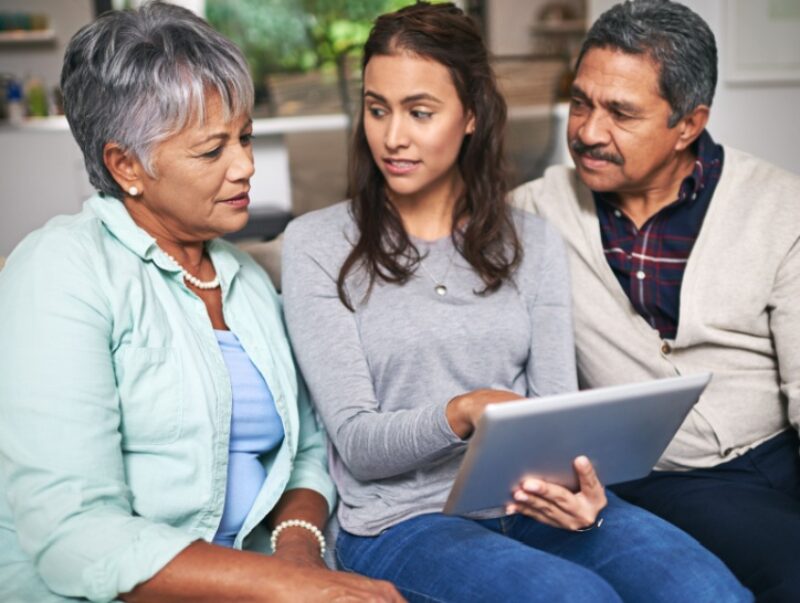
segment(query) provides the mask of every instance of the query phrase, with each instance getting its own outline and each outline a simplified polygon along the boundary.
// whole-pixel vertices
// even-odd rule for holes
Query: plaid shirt
[[[723,162],[723,150],[705,130],[695,144],[696,160],[693,172],[682,182],[677,199],[649,218],[640,229],[616,206],[614,195],[610,193],[593,193],[600,225],[605,257],[636,311],[665,339],[674,339],[678,329],[681,285],[686,265],[720,176]]]

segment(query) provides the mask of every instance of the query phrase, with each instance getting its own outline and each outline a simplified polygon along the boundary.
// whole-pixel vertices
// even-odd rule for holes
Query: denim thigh
[[[668,523],[642,509],[629,504],[608,491],[608,504],[601,514],[605,521],[600,527],[584,533],[571,532],[549,527],[524,516],[516,515],[499,520],[499,529],[512,538],[547,553],[561,557],[600,575],[627,602],[724,602],[752,601],[752,595],[742,587],[725,565],[690,536]]]
[[[450,603],[524,601],[588,603],[617,602],[621,599],[603,578],[575,563],[516,541],[471,519],[434,514],[428,514],[406,520],[373,537],[356,536],[342,530],[338,536],[336,549],[337,561],[342,569],[392,582],[410,602],[446,602]]]

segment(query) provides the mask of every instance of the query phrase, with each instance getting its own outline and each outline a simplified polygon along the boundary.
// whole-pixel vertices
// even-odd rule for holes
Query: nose
[[[595,109],[589,112],[583,119],[578,130],[578,134],[581,141],[588,146],[603,146],[609,144],[611,140],[610,133],[606,116],[602,112]]]
[[[253,156],[253,150],[252,146],[253,142],[248,145],[236,145],[234,152],[235,154],[228,169],[229,178],[233,181],[247,181],[252,177],[255,171]]]
[[[392,151],[407,147],[409,143],[407,128],[404,117],[396,113],[392,115],[387,125],[384,138],[384,144],[388,150]]]

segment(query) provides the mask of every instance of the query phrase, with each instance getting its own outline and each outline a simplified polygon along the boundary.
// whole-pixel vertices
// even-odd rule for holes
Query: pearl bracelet
[[[326,549],[326,540],[321,530],[310,522],[304,520],[294,519],[289,519],[281,522],[274,528],[271,535],[270,542],[273,553],[277,550],[277,544],[278,538],[282,531],[288,528],[297,527],[305,529],[311,532],[317,540],[320,548],[320,556],[324,556]]]

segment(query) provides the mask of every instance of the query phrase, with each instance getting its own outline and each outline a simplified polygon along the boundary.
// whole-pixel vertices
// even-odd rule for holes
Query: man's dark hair
[[[660,95],[669,103],[672,110],[668,123],[671,128],[683,117],[700,105],[711,106],[717,81],[717,50],[714,35],[706,22],[686,6],[669,0],[627,0],[603,13],[591,28],[582,46],[578,59],[578,66],[587,52],[594,48],[605,48],[617,50],[630,54],[647,54],[659,68]]]

